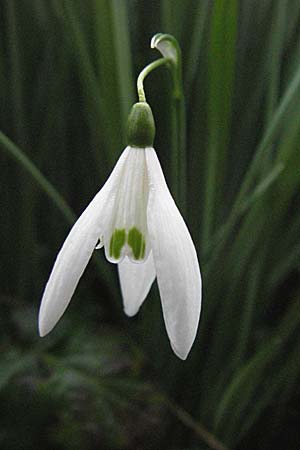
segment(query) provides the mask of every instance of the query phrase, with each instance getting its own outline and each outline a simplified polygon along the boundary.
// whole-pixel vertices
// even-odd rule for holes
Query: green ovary
[[[110,256],[116,259],[119,259],[121,255],[121,251],[126,241],[126,234],[125,229],[115,229],[114,233],[112,235],[110,242]]]
[[[134,227],[129,230],[127,240],[129,246],[131,247],[133,255],[135,260],[143,259],[145,255],[145,249],[146,245],[145,240],[141,232],[135,227]]]

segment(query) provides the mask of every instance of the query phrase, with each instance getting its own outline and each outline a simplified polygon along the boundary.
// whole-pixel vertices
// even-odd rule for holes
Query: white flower
[[[112,264],[117,262],[125,312],[129,316],[135,315],[146,297],[156,276],[160,293],[164,318],[168,335],[174,352],[182,359],[186,358],[194,341],[199,320],[201,304],[201,278],[196,252],[188,229],[170,194],[159,162],[154,149],[150,147],[142,148],[128,146],[122,154],[107,181],[79,218],[71,230],[58,255],[43,295],[39,316],[39,335],[44,336],[51,331],[63,314],[69,303],[81,276],[95,248],[104,246],[106,257]]]

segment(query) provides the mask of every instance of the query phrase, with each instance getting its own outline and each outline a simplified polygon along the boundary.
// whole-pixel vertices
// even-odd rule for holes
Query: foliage
[[[299,448],[300,313],[299,284],[300,254],[299,211],[300,154],[300,65],[300,3],[284,0],[188,0],[184,1],[164,0],[151,2],[131,0],[11,0],[0,4],[0,82],[1,234],[0,349],[0,447],[10,450],[43,448],[52,450],[111,449],[206,449],[211,448],[250,449]],[[72,222],[104,182],[125,145],[127,113],[135,100],[135,80],[140,70],[156,56],[149,46],[151,36],[159,31],[173,34],[181,44],[186,105],[186,142],[179,154],[174,142],[175,125],[171,106],[169,73],[162,67],[146,80],[147,97],[156,119],[157,133],[155,145],[173,193],[186,188],[185,217],[198,250],[203,276],[203,309],[198,336],[189,359],[183,363],[172,354],[162,321],[159,300],[155,288],[136,319],[124,318],[115,268],[97,252],[82,280],[67,314],[50,336],[42,340],[37,337],[36,320],[42,290],[56,254]],[[172,176],[172,169],[179,160],[184,168],[181,181]]]

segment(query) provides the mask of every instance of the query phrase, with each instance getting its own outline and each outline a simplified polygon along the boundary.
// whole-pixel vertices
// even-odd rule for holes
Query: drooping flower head
[[[154,119],[149,105],[145,101],[134,104],[130,114],[128,124],[128,145],[121,155],[107,181],[75,223],[59,252],[43,295],[39,316],[39,335],[44,336],[52,330],[65,311],[94,250],[103,247],[108,261],[117,264],[125,312],[129,316],[135,315],[147,296],[153,282],[157,278],[165,324],[171,345],[176,355],[183,359],[187,357],[195,338],[199,320],[201,304],[201,276],[196,251],[186,225],[168,189],[160,164],[153,146],[155,131]]]

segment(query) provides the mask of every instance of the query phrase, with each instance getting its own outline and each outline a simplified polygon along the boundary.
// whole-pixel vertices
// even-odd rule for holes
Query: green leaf
[[[236,44],[238,9],[238,4],[236,0],[215,0],[212,14],[210,36],[210,47],[208,53],[209,98],[208,99],[208,130],[206,172],[205,173],[205,189],[203,223],[203,237],[202,242],[206,242],[210,239],[215,227],[217,215],[220,215],[220,210],[222,206],[223,198],[222,194],[226,175],[226,153],[228,149],[231,125],[234,80],[236,63]]]

